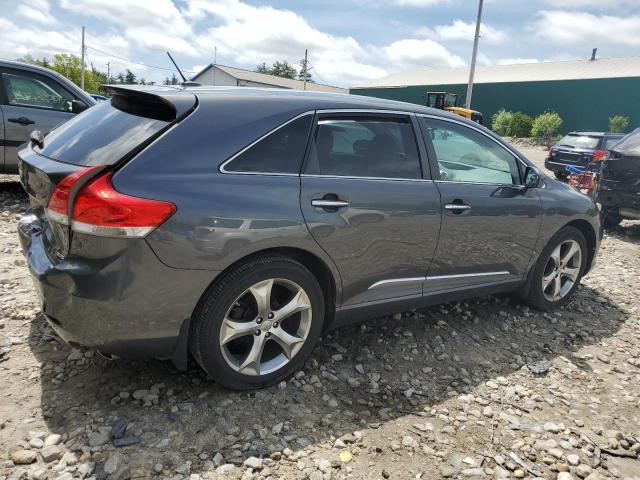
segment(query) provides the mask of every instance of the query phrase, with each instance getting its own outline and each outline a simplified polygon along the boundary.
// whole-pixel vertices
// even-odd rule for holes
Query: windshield
[[[599,141],[599,137],[595,137],[582,135],[575,135],[569,134],[561,139],[556,146],[562,147],[566,147],[588,149],[595,149],[597,146]]]

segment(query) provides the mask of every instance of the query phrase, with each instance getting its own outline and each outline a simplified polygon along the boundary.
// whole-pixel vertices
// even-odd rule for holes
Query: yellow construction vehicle
[[[427,106],[433,108],[449,111],[481,124],[483,117],[481,112],[466,108],[460,105],[460,100],[458,94],[446,92],[429,92],[426,94],[427,100]]]

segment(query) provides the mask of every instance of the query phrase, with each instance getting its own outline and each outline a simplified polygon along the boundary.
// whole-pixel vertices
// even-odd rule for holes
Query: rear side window
[[[55,129],[44,138],[44,148],[34,148],[40,154],[59,161],[76,165],[88,166],[113,164],[151,137],[168,124],[166,120],[158,119],[153,111],[155,118],[150,118],[143,116],[144,111],[134,111],[130,113],[119,108],[115,108],[111,101],[106,101],[88,109]]]
[[[622,137],[607,137],[605,140],[603,148],[605,150],[609,150],[618,143],[619,143]]]
[[[300,169],[307,145],[313,115],[308,114],[293,120],[272,132],[251,146],[223,165],[224,172],[255,173],[277,173],[298,174]]]
[[[335,118],[324,117],[319,120],[314,137],[314,143],[310,153],[306,174],[359,177],[418,179],[422,176],[416,141],[412,126],[408,118],[402,117],[377,116],[369,117],[358,116],[350,117],[340,116]]]

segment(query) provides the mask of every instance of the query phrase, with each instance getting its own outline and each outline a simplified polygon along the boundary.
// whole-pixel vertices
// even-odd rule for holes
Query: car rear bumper
[[[544,163],[546,169],[556,172],[564,173],[568,173],[567,167],[573,167],[586,168],[588,164],[578,163],[564,162],[555,160],[551,161],[547,156]]]
[[[80,256],[71,254],[63,260],[53,259],[46,249],[46,231],[35,215],[28,213],[19,221],[18,232],[23,251],[46,317],[53,328],[70,345],[92,348],[107,354],[128,358],[171,358],[180,363],[181,359],[175,358],[185,346],[189,319],[200,297],[215,275],[211,271],[174,269],[161,263],[144,239],[128,240],[85,236],[77,241],[85,245],[77,249],[86,255]]]

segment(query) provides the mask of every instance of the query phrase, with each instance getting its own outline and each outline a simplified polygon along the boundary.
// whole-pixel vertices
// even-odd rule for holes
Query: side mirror
[[[526,189],[538,188],[540,184],[541,180],[540,175],[536,169],[530,166],[527,166],[524,173],[524,178],[525,180],[524,185]]]
[[[72,100],[71,103],[71,113],[78,114],[86,110],[88,107],[85,103],[79,100]]]

